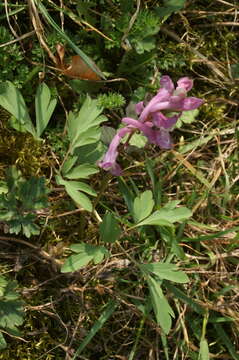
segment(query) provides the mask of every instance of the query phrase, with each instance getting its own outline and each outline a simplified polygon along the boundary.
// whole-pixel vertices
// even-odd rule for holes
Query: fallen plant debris
[[[63,74],[72,78],[74,78],[84,80],[98,81],[101,79],[83,60],[80,56],[81,55],[75,55],[71,57],[71,61],[70,64],[66,64],[64,59],[65,55],[65,49],[63,45],[59,44],[58,43],[56,47],[57,51],[57,64],[56,64]],[[97,66],[96,65],[92,63],[95,68]],[[99,68],[98,71],[100,72]]]

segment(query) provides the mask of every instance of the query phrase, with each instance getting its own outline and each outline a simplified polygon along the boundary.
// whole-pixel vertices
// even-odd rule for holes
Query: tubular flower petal
[[[154,108],[158,106],[156,105],[163,103],[167,103],[169,100],[171,95],[169,94],[171,93],[166,90],[167,89],[161,88],[158,93],[154,96],[144,108],[139,117],[139,120],[143,122],[147,120],[148,116],[150,116],[151,113],[154,112]]]
[[[184,99],[182,109],[183,107],[183,111],[192,110],[196,109],[204,103],[205,102],[201,99],[194,97],[188,97]]]
[[[155,137],[152,140],[151,138],[151,142],[158,146],[162,149],[168,150],[166,149],[171,149],[173,144],[172,145],[172,140],[169,133],[169,130],[161,128],[159,131],[155,130],[155,134],[154,132]]]
[[[127,117],[122,119],[122,122],[127,124],[130,125],[130,128],[138,129],[143,132],[145,136],[149,137],[152,131],[152,127],[154,125],[150,122],[143,123],[138,120],[132,119],[134,118],[129,118]]]
[[[153,97],[150,101],[144,108],[140,115],[139,120],[143,122],[151,115],[157,112],[165,110],[172,111],[182,111],[193,110],[203,104],[203,100],[197,98],[191,97],[187,97],[187,92],[190,91],[193,86],[193,80],[189,79],[188,77],[184,77],[178,80],[176,90],[172,81],[169,76],[165,75],[160,80],[161,87],[156,96]],[[140,108],[139,104],[135,105],[137,106],[137,114]]]
[[[165,75],[161,77],[160,82],[161,88],[167,89],[166,90],[170,93],[172,93],[175,89],[173,82],[169,76],[167,75]]]
[[[138,116],[141,112],[142,112],[144,108],[144,104],[143,101],[140,102],[135,105],[135,111]]]
[[[178,119],[181,115],[182,114],[181,112],[178,114],[171,117],[167,117],[161,112],[157,112],[152,114],[153,123],[156,127],[160,128],[169,129],[173,127],[176,123]]]
[[[109,170],[112,174],[117,176],[121,175],[122,171],[120,166],[119,165],[116,161],[118,154],[118,153],[117,149],[119,145],[121,140],[127,133],[131,133],[132,132],[131,128],[126,127],[124,128],[118,130],[118,131],[112,140],[110,144],[109,148],[104,157],[98,164],[98,166],[106,170]]]
[[[162,149],[168,149],[172,147],[172,142],[169,134],[169,130],[161,128],[162,129],[153,129],[153,124],[154,123],[150,122],[143,123],[138,120],[137,120],[130,118],[123,118],[122,121],[123,122],[127,124],[133,128],[139,129],[148,139],[149,143],[157,145]]]
[[[177,83],[178,86],[176,90],[182,88],[184,88],[186,92],[190,91],[192,89],[193,85],[193,80],[192,80],[187,77],[182,77],[184,78],[180,78]]]

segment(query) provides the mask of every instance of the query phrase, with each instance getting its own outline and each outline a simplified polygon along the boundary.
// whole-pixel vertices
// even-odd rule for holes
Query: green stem
[[[143,328],[145,321],[145,317],[144,315],[142,319],[141,319],[139,328],[138,328],[135,342],[129,356],[128,360],[133,360],[135,356],[136,351],[138,344]]]
[[[60,166],[59,170],[61,173],[61,170],[69,155],[71,151],[72,150],[71,145],[70,145],[63,160],[61,165]]]

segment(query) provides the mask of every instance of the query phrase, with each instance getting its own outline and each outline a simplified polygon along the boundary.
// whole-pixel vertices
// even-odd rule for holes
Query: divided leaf
[[[171,328],[171,324],[172,322],[171,317],[174,317],[174,313],[162,291],[160,285],[163,279],[173,281],[179,283],[185,283],[189,281],[187,275],[183,272],[178,270],[177,266],[173,264],[165,263],[152,263],[148,264],[141,264],[140,269],[142,273],[146,278],[149,288],[150,293],[150,297],[156,318],[157,322],[162,328],[165,333],[168,334]],[[151,275],[152,274],[156,275],[156,279]]]
[[[72,167],[74,166],[78,159],[78,156],[76,155],[69,155],[69,156],[65,162],[64,163],[61,169],[62,174],[65,176],[65,174],[66,174],[71,171]]]
[[[197,148],[207,144],[210,140],[214,138],[215,135],[210,135],[203,137],[203,136],[185,145],[181,146],[180,145],[179,152],[182,154],[184,154],[191,151],[196,149]],[[197,171],[199,174],[202,173],[202,172],[197,169]]]
[[[79,148],[75,149],[74,154],[76,154],[78,157],[78,161],[82,164],[91,163],[89,164],[94,164],[99,160],[100,160],[105,153],[106,152],[106,148],[104,144],[100,141],[95,142],[97,143],[92,143],[88,145],[83,146]]]
[[[192,214],[190,210],[185,207],[181,207],[170,210],[172,209],[163,208],[154,212],[153,214],[144,220],[138,223],[137,226],[148,225],[172,226],[173,223],[183,221],[189,218]]]
[[[0,105],[15,117],[19,123],[19,127],[30,133],[36,138],[36,132],[29,115],[27,107],[23,98],[19,90],[9,81],[0,84]],[[18,128],[18,124],[17,125]]]
[[[71,144],[71,153],[73,154],[75,148],[97,142],[100,138],[101,134],[99,125],[103,122],[107,120],[107,118],[103,116],[99,116],[103,109],[98,106],[97,100],[93,100],[89,97],[87,97],[79,112],[75,113],[70,112],[68,118],[68,124],[67,128],[68,130],[68,134]]]
[[[77,166],[69,171],[70,172],[65,173],[65,177],[69,179],[76,179],[80,178],[85,179],[89,178],[89,176],[98,172],[99,172],[99,170],[95,165],[89,164],[85,163],[87,164],[82,164]]]
[[[155,315],[156,319],[158,325],[160,325],[165,334],[168,334],[171,328],[172,323],[172,319],[170,318],[174,317],[174,313],[167,300],[163,293],[159,283],[152,277],[148,275],[147,280],[147,281],[150,293],[150,297]]]
[[[82,207],[86,210],[91,212],[93,208],[90,199],[83,193],[86,193],[92,196],[96,196],[97,195],[95,191],[87,184],[82,182],[74,181],[67,181],[63,179],[60,175],[56,175],[56,180],[59,185],[61,185],[65,186],[65,189],[68,194],[73,200],[78,205]]]
[[[148,273],[148,274],[152,273],[157,276],[160,280],[164,279],[179,283],[187,283],[189,280],[188,276],[182,271],[178,270],[177,266],[173,264],[156,262],[155,263],[145,264],[141,264],[140,267],[142,271]]]
[[[48,190],[45,185],[45,178],[43,177],[38,178],[34,176],[32,176],[29,180],[21,182],[19,182],[19,196],[23,203],[24,210],[25,209],[33,209],[38,210],[44,208],[48,206],[47,196]]]
[[[92,204],[90,200],[86,195],[79,191],[74,189],[71,184],[66,184],[65,187],[66,191],[71,198],[76,202],[76,204],[82,207],[86,210],[90,212],[91,212],[93,208]]]
[[[29,238],[30,236],[39,234],[40,230],[38,226],[34,222],[36,219],[36,211],[48,207],[48,190],[46,186],[44,177],[38,178],[33,176],[26,180],[22,177],[21,172],[16,169],[17,168],[13,166],[8,169],[6,177],[6,191],[0,195],[0,220],[4,221],[8,224],[9,233],[13,233],[17,234],[22,231],[25,236]]]
[[[87,184],[83,182],[77,181],[66,181],[65,186],[69,189],[82,191],[92,196],[96,196],[97,195],[95,191]]]
[[[185,4],[186,0],[165,0],[164,2],[164,6],[162,7],[158,7],[156,10],[158,14],[161,19],[166,20],[172,13],[177,12],[183,8]]]
[[[175,126],[176,128],[180,128],[183,124],[183,123],[190,124],[195,121],[198,114],[199,114],[199,110],[197,109],[193,109],[195,110],[183,111],[182,114],[178,120]]]
[[[76,271],[85,266],[91,261],[93,261],[95,265],[99,263],[105,258],[103,257],[108,256],[108,251],[105,247],[101,246],[96,246],[84,243],[79,243],[81,244],[74,244],[70,246],[71,250],[77,253],[68,257],[62,267],[61,270],[63,273]]]
[[[18,300],[0,300],[0,326],[3,328],[10,328],[10,329],[15,327],[15,325],[20,325],[23,323],[23,319],[24,313],[22,307],[22,301]]]
[[[153,193],[149,190],[147,190],[135,198],[133,208],[134,218],[135,222],[138,222],[144,219],[151,214],[152,210],[154,206],[154,202],[152,194]]]
[[[46,84],[42,82],[38,87],[35,98],[35,102],[36,122],[37,135],[39,138],[47,126],[50,119],[57,103],[57,99],[51,99],[51,94],[50,90]]]
[[[8,281],[2,276],[0,276],[0,328],[4,329],[6,332],[15,336],[19,336],[21,334],[16,327],[23,323],[24,317],[23,301],[19,299],[19,295],[16,291],[17,283],[16,281]],[[6,346],[6,342],[1,332],[0,333],[0,349],[4,349]]]
[[[122,195],[130,213],[133,214],[134,195],[132,190],[133,189],[129,187],[124,180],[119,177],[118,180],[118,184],[120,192]]]
[[[0,331],[0,350],[2,350],[6,348],[7,346],[7,344],[4,337],[2,333]]]

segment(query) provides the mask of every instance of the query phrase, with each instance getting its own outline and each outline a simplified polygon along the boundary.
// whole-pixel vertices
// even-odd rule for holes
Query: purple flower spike
[[[168,149],[172,148],[172,141],[170,136],[170,132],[183,112],[196,109],[203,104],[203,100],[195,97],[187,97],[187,92],[191,90],[193,86],[193,81],[187,77],[180,78],[177,82],[177,87],[174,86],[173,82],[169,76],[166,75],[161,77],[160,83],[161,87],[156,95],[149,101],[147,105],[142,101],[135,105],[136,114],[139,116],[138,120],[126,117],[121,120],[128,126],[120,129],[114,137],[105,156],[98,164],[102,169],[109,170],[114,175],[121,175],[122,171],[119,165],[116,161],[118,154],[117,149],[122,138],[128,133],[133,133],[135,129],[141,131],[148,139],[149,143],[157,145],[162,149]],[[171,112],[175,113],[170,116],[166,115]]]

